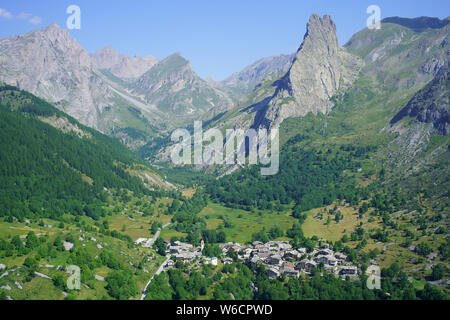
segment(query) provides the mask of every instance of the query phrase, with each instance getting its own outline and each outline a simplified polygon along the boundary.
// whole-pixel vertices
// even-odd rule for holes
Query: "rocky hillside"
[[[92,63],[89,55],[66,30],[62,30],[55,23],[43,29],[30,32],[22,36],[16,36],[0,40],[0,81],[17,86],[33,93],[51,102],[83,123],[91,127],[102,129],[100,115],[103,109],[108,106],[108,99],[113,96],[106,85],[94,74]]]
[[[414,96],[396,116],[392,119],[391,124],[395,124],[402,119],[408,116],[413,118],[420,122],[428,123],[432,123],[437,132],[442,135],[446,135],[450,133],[450,68],[442,68],[435,78],[422,89],[415,94]]]
[[[155,137],[166,134],[172,128],[191,124],[192,119],[201,118],[208,110],[211,114],[231,108],[232,102],[224,92],[199,77],[193,70],[189,62],[179,55],[173,55],[159,62],[153,56],[131,58],[117,53],[112,47],[107,47],[91,55],[72,38],[67,30],[62,29],[55,23],[46,28],[0,40],[0,81],[28,91],[48,101],[84,124],[107,134],[118,138],[129,147],[136,149],[142,146]]]
[[[190,62],[182,57],[180,54],[174,54],[161,61],[145,73],[130,86],[132,93],[143,98],[147,104],[155,106],[166,115],[170,115],[170,123],[179,125],[183,124],[188,126],[193,119],[201,118],[204,113],[213,108],[218,109],[227,110],[232,107],[232,102],[225,93],[212,86],[206,81],[200,78],[193,70]]]

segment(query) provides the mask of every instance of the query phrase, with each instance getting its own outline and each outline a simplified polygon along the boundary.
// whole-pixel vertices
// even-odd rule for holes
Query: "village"
[[[287,241],[272,241],[265,243],[257,241],[244,246],[240,244],[230,242],[219,245],[222,251],[221,257],[207,257],[202,254],[204,243],[202,239],[201,246],[196,246],[178,241],[172,243],[166,242],[166,251],[168,259],[165,268],[173,268],[178,260],[184,263],[200,264],[201,263],[217,266],[220,259],[223,264],[230,264],[234,262],[230,256],[234,255],[239,261],[244,262],[248,261],[253,265],[261,264],[265,266],[267,274],[269,278],[276,278],[282,275],[289,277],[298,277],[302,274],[310,274],[310,270],[322,264],[325,270],[337,276],[355,278],[359,277],[358,267],[353,265],[345,254],[331,250],[329,244],[325,243],[314,248],[312,252],[308,252],[306,248],[293,249],[291,244]]]

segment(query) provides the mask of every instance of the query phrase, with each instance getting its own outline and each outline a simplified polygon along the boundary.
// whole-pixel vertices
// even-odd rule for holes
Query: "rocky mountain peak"
[[[107,69],[111,68],[119,63],[121,59],[120,54],[111,46],[109,45],[101,49],[92,55],[93,60],[94,60],[97,67],[101,69]]]
[[[99,50],[96,54],[100,55],[113,56],[117,56],[120,54],[110,45],[108,45],[104,47],[105,48]]]
[[[304,39],[303,43],[299,50],[306,49],[309,47],[313,49],[320,49],[327,50],[329,54],[336,54],[339,46],[337,37],[336,26],[329,15],[324,15],[323,18],[314,13],[310,18],[307,26],[307,30]]]
[[[96,128],[98,111],[106,103],[103,99],[109,95],[104,86],[93,77],[91,60],[89,55],[65,29],[61,29],[56,23],[52,24],[42,29],[32,31],[20,37],[12,37],[0,40],[0,60],[8,63],[0,64],[0,81],[17,85],[22,89],[29,91],[48,101],[53,103],[85,124]],[[91,88],[96,88],[94,93]]]
[[[329,15],[320,16],[313,14],[309,20],[303,42],[297,52],[291,67],[284,77],[278,82],[276,91],[267,106],[255,120],[255,126],[261,126],[270,127],[277,126],[285,119],[289,117],[301,117],[310,112],[315,113],[327,113],[332,106],[330,99],[336,91],[351,84],[356,77],[360,68],[361,63],[360,59],[344,51],[338,44],[336,26]]]
[[[53,21],[53,23],[46,27],[40,30],[40,33],[53,43],[57,42],[69,44],[75,43],[77,42],[73,39],[68,31],[64,29],[61,29],[57,23]]]
[[[42,29],[45,32],[50,33],[54,32],[58,32],[62,30],[56,22],[54,22],[52,23],[46,27]]]
[[[147,103],[155,106],[166,114],[170,114],[172,123],[185,123],[193,119],[197,119],[207,111],[216,108],[228,109],[233,104],[224,93],[209,82],[204,80],[196,74],[192,67],[191,62],[183,57],[180,53],[174,53],[159,62],[130,85],[131,92],[137,95],[143,96]]]
[[[286,55],[282,54],[273,56],[260,59],[257,61],[238,72],[234,73],[220,83],[229,93],[238,98],[239,98],[251,93],[257,86],[274,74],[281,74],[280,77],[286,73],[290,67],[295,56],[295,54]]]

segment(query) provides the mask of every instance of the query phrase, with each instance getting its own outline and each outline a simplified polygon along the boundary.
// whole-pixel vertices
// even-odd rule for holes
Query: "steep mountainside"
[[[103,132],[120,138],[132,148],[138,140],[142,144],[148,137],[156,134],[158,115],[149,107],[134,100],[117,89],[109,78],[97,69],[90,56],[70,35],[67,30],[61,29],[55,23],[43,29],[30,32],[22,36],[16,36],[0,40],[0,81],[17,86],[34,94],[53,104],[85,125]]]
[[[205,112],[213,108],[219,110],[229,110],[232,106],[232,101],[228,98],[226,94],[210,85],[209,83],[199,77],[192,69],[191,63],[179,54],[173,54],[157,64],[139,78],[130,87],[133,93],[144,98],[146,103],[155,106],[169,117],[168,121],[172,124],[178,125],[180,124],[189,125],[189,122],[202,117]]]
[[[387,87],[391,87],[402,90],[414,87],[428,81],[437,74],[441,67],[448,66],[449,56],[449,33],[450,27],[448,24],[439,29],[430,27],[420,29],[420,32],[396,23],[382,23],[382,30],[374,31],[366,29],[359,32],[352,37],[345,46],[349,51],[361,57],[365,60],[366,64],[365,74],[371,74],[375,77]]]
[[[171,186],[137,156],[117,141],[81,124],[70,116],[60,111],[44,101],[25,91],[20,91],[12,86],[0,86],[0,110],[2,114],[1,136],[2,146],[1,158],[3,179],[2,190],[3,194],[11,191],[32,192],[25,197],[36,197],[42,194],[46,200],[65,203],[73,196],[73,200],[82,200],[88,203],[100,195],[104,188],[126,188],[135,192],[147,192],[151,189],[160,188],[171,188]],[[16,190],[13,181],[24,180],[19,184],[26,183],[27,187]],[[69,198],[57,198],[66,193]],[[29,201],[22,198],[25,204]],[[19,200],[15,194],[14,199]]]
[[[287,74],[279,81],[275,94],[263,112],[256,120],[255,126],[277,127],[285,118],[303,116],[310,112],[315,113],[326,113],[333,107],[329,100],[338,90],[348,88],[357,77],[361,64],[360,60],[339,47],[336,32],[336,27],[330,16],[326,15],[322,18],[317,15],[312,15],[308,23],[304,39]]]
[[[113,96],[105,84],[93,73],[91,61],[89,55],[70,35],[66,30],[62,30],[55,23],[46,28],[30,32],[22,36],[16,36],[0,40],[0,81],[17,86],[23,89],[34,93],[41,97],[58,105],[63,110],[85,124],[102,130],[100,113],[108,106],[108,99]]]
[[[432,123],[437,132],[442,135],[450,134],[450,68],[442,68],[434,78],[422,89],[416,93],[413,97],[397,115],[391,120],[391,125],[396,123],[405,117],[409,116],[414,118],[421,122]]]
[[[441,162],[447,149],[445,143],[446,139],[440,140],[433,137],[437,132],[433,125],[422,122],[412,122],[400,121],[391,127],[390,123],[392,119],[399,120],[397,115],[409,102],[413,103],[419,99],[425,98],[424,93],[432,94],[433,98],[439,98],[435,103],[440,105],[440,109],[448,109],[446,81],[437,80],[441,85],[431,83],[414,99],[414,95],[430,81],[436,77],[440,70],[448,68],[450,61],[450,25],[445,23],[436,24],[436,19],[393,19],[388,23],[384,22],[381,29],[375,32],[365,29],[353,36],[345,46],[348,50],[364,59],[365,65],[361,72],[357,87],[350,90],[348,95],[353,94],[365,100],[372,101],[373,108],[380,107],[379,115],[373,115],[373,122],[370,126],[381,128],[383,132],[394,132],[398,136],[379,151],[379,156],[391,166],[396,173],[402,176],[414,173]],[[441,76],[435,79],[442,79],[447,74],[443,70]],[[419,26],[417,20],[421,21]]]

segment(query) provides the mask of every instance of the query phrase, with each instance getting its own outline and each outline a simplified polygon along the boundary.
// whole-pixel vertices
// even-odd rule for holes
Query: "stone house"
[[[276,269],[274,268],[269,268],[266,272],[267,276],[272,279],[276,278],[280,276],[280,272]]]
[[[273,265],[280,265],[282,263],[282,259],[281,258],[278,254],[275,254],[270,256],[264,261],[268,264]]]

